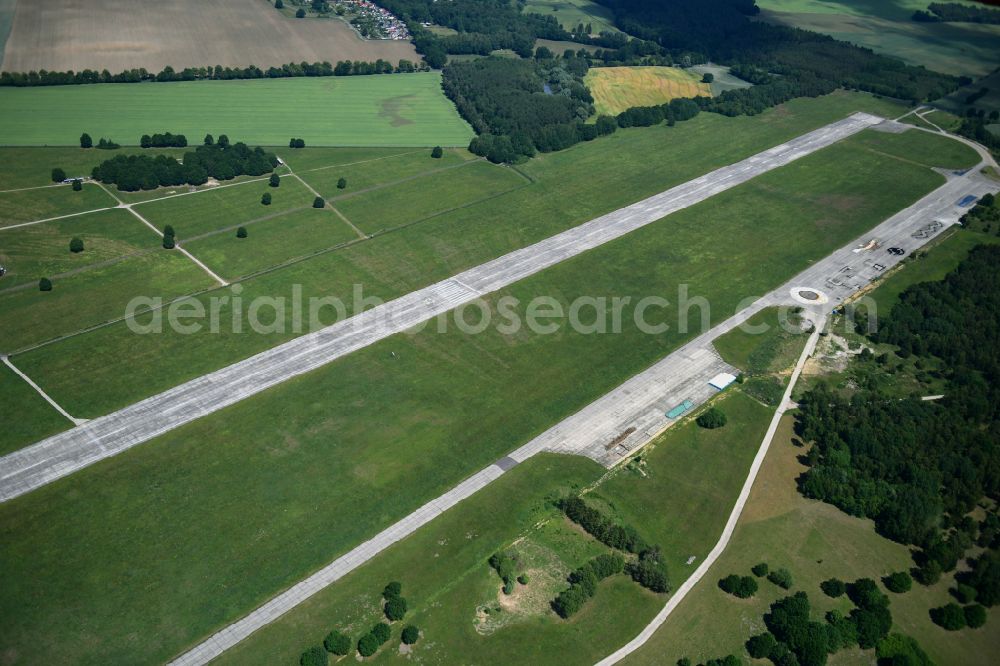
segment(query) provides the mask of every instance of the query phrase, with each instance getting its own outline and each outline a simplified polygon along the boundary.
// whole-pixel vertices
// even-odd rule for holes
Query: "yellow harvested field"
[[[62,0],[58,2],[17,2],[10,34],[4,48],[2,67],[5,71],[107,69],[114,73],[138,67],[157,72],[169,65],[177,69],[200,66],[267,67],[302,61],[375,60],[381,58],[395,63],[400,59],[420,60],[409,41],[365,40],[343,21],[332,19],[296,19],[283,16],[269,0],[172,0],[168,2],[141,3],[141,9],[134,0]]]
[[[597,114],[616,115],[631,107],[659,105],[676,98],[703,96],[711,96],[711,85],[701,82],[701,76],[679,68],[650,66],[646,67],[603,67],[590,69],[584,81],[594,97]]]

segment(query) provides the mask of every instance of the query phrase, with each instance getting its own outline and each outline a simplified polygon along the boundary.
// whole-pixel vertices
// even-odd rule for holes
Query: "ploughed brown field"
[[[419,60],[409,41],[363,40],[347,25],[338,19],[289,19],[273,8],[268,0],[176,0],[142,3],[140,11],[135,0],[62,0],[58,3],[19,0],[1,66],[4,71],[107,69],[114,73],[137,67],[157,72],[169,65],[177,69],[198,66],[247,66],[251,64],[264,68],[290,62],[386,59],[394,63],[401,59]]]

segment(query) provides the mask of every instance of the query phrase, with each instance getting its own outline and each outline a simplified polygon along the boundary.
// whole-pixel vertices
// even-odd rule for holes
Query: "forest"
[[[859,390],[850,397],[822,384],[802,396],[796,429],[802,440],[815,443],[805,458],[809,468],[798,480],[801,493],[832,504],[849,514],[872,518],[880,535],[917,548],[915,576],[920,583],[934,584],[943,572],[953,571],[973,543],[991,549],[973,565],[974,574],[965,574],[981,603],[988,606],[1000,600],[1000,565],[995,551],[1000,544],[995,503],[1000,497],[1000,274],[994,269],[1000,260],[1000,246],[984,245],[974,248],[965,261],[942,281],[921,283],[908,288],[872,337],[875,342],[896,345],[898,357],[939,362],[942,368],[933,371],[945,382],[942,401],[924,401],[917,395],[902,399],[875,391]],[[985,499],[991,507],[985,519],[977,522],[968,514]],[[858,363],[886,362],[869,354],[862,354]]]
[[[103,183],[116,185],[118,190],[127,191],[150,190],[160,186],[199,185],[206,183],[210,177],[222,181],[242,175],[259,176],[270,172],[278,165],[277,156],[258,147],[252,149],[242,142],[231,144],[226,135],[220,135],[218,141],[211,141],[211,137],[206,137],[204,144],[185,154],[181,162],[168,155],[160,155],[153,157],[146,155],[119,155],[94,167],[91,177]]]
[[[976,7],[954,3],[931,3],[926,11],[919,10],[914,13],[913,20],[920,22],[960,22],[990,24],[1000,24],[1000,10],[983,7]]]

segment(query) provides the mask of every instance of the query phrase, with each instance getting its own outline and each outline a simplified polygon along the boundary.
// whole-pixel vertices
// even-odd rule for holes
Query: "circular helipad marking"
[[[791,289],[791,295],[794,300],[800,303],[810,305],[823,304],[827,303],[829,299],[826,294],[816,289],[801,287]]]

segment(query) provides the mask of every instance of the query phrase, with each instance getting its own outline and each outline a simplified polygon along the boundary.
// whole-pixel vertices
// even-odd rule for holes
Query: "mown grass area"
[[[357,239],[356,233],[329,209],[306,208],[289,212],[273,218],[246,225],[247,238],[238,238],[235,230],[219,233],[185,244],[186,248],[227,280],[233,280],[324,249],[334,247]]]
[[[707,113],[679,126],[621,131],[608,139],[579,145],[567,151],[540,156],[521,168],[537,182],[491,200],[437,216],[422,223],[244,282],[244,303],[257,296],[289,296],[291,284],[301,284],[304,296],[338,296],[350,305],[352,284],[362,284],[366,295],[387,299],[396,297],[660,191],[861,109],[896,116],[900,107],[868,96],[844,93],[813,100],[798,100],[756,117],[729,119]],[[122,324],[90,332],[23,356],[19,361],[80,413],[101,414],[249,356],[295,335],[291,327],[265,335],[227,331],[197,337],[175,335],[135,336]],[[147,372],[122,374],[114,366],[125,355]],[[101,391],[81,390],[80,375]],[[733,138],[720,145],[717,137],[724,132]],[[221,313],[231,318],[231,308],[226,304]],[[64,362],[73,357],[78,365],[71,368]],[[601,174],[601,187],[595,187],[595,174]]]
[[[273,216],[290,210],[309,207],[313,202],[314,196],[297,178],[286,176],[281,179],[279,188],[270,188],[267,179],[236,185],[219,187],[195,194],[175,196],[135,205],[135,210],[161,231],[167,224],[173,226],[178,240],[182,242],[201,235],[254,220]],[[271,194],[272,204],[264,206],[260,201],[264,193]]]
[[[390,161],[410,154],[423,153],[429,153],[429,148],[371,147],[323,147],[309,146],[299,149],[289,149],[286,145],[268,149],[278,155],[290,168],[299,173],[337,165],[350,165],[375,161]]]
[[[365,233],[374,234],[423,220],[429,217],[489,199],[508,191],[528,185],[528,181],[513,170],[483,161],[478,161],[439,173],[431,173],[384,188],[336,200],[335,207]]]
[[[161,246],[161,242],[151,230],[125,210],[113,209],[50,222],[0,231],[0,264],[8,270],[0,281],[0,290],[28,282],[36,282],[42,277],[52,277],[66,272],[85,269],[90,266],[128,255],[154,250]],[[84,251],[75,254],[68,248],[72,238],[80,238],[84,243]]]
[[[592,34],[596,35],[603,31],[620,32],[614,25],[612,12],[607,8],[590,0],[529,0],[522,11],[526,13],[534,13],[546,16],[553,15],[565,29],[572,31],[581,23],[585,25],[590,24],[592,28]]]
[[[410,152],[381,159],[364,161],[352,164],[315,167],[311,170],[301,172],[297,174],[328,199],[352,194],[405,179],[416,177],[433,170],[461,165],[474,157],[465,149],[448,149],[440,159],[432,158],[430,149]],[[348,187],[342,190],[337,187],[339,178],[345,178]]]
[[[51,172],[54,167],[62,168],[70,178],[77,177],[89,177],[93,168],[102,162],[118,155],[146,154],[151,155],[167,154],[176,157],[182,157],[184,149],[142,149],[138,147],[123,147],[117,150],[82,149],[78,147],[26,146],[0,146],[0,190],[4,190],[51,185]]]
[[[874,131],[861,133],[857,139],[859,144],[869,149],[921,164],[925,166],[953,169],[967,169],[979,163],[982,159],[974,149],[965,144],[942,135],[909,130],[897,138],[886,140],[884,133]]]
[[[227,81],[203,81],[132,85],[107,84],[7,89],[0,100],[0,113],[6,120],[0,131],[0,145],[76,145],[83,129],[95,137],[110,137],[122,145],[137,145],[141,135],[166,129],[197,141],[207,133],[224,133],[250,144],[285,146],[293,135],[315,146],[466,146],[474,133],[441,91],[440,72],[410,74]],[[219,108],[242,110],[220,120]]]
[[[822,0],[762,0],[759,4],[762,9],[761,18],[767,21],[827,34],[839,40],[850,42],[903,60],[907,63],[958,76],[984,76],[1000,65],[1000,56],[996,47],[1000,34],[1000,26],[968,23],[922,23],[911,20],[914,10],[926,10],[929,3],[922,0],[898,0],[878,2],[867,0],[839,0],[833,3]],[[960,0],[965,4],[976,4]]]
[[[800,320],[786,308],[767,308],[750,317],[745,324],[715,339],[713,344],[720,355],[726,362],[751,375],[757,375],[783,371],[794,364],[805,338],[804,330],[795,323]]]
[[[591,663],[632,637],[666,601],[667,596],[650,594],[621,576],[602,584],[596,597],[571,621],[560,620],[547,605],[565,586],[564,574],[607,549],[567,521],[551,504],[543,502],[595,483],[603,470],[581,459],[543,455],[514,470],[520,480],[530,469],[534,485],[518,484],[524,497],[515,497],[509,489],[515,479],[504,477],[446,515],[223,656],[222,663],[288,663],[335,625],[363,629],[378,620],[379,608],[356,602],[391,580],[401,580],[413,612],[404,622],[417,624],[425,633],[412,657],[436,663],[458,654],[473,662],[500,659],[509,664],[538,660],[539,649],[565,663]],[[698,564],[687,565],[689,556],[704,557],[719,535],[770,417],[771,412],[739,392],[722,399],[723,409],[743,427],[705,431],[690,420],[660,436],[643,454],[643,464],[619,470],[586,494],[590,501],[612,507],[617,518],[639,529],[644,537],[662,545],[673,585],[677,586]],[[508,548],[518,552],[530,581],[509,598],[499,592],[499,578],[486,562],[492,553]],[[595,471],[570,477],[561,470],[577,467]],[[380,653],[380,662],[393,658],[392,644]],[[476,610],[503,608],[486,616]]]
[[[0,455],[4,455],[49,436],[70,428],[73,424],[62,416],[41,397],[30,385],[4,364],[0,364],[0,411],[8,417],[0,431]]]
[[[0,340],[0,352],[7,353],[125,316],[126,303],[134,297],[162,297],[166,300],[211,287],[215,282],[189,259],[178,253],[161,250],[152,253],[139,255],[109,265],[96,267],[62,279],[53,279],[53,291],[41,292],[35,288],[0,293],[0,318],[4,323],[4,334]],[[77,380],[87,383],[86,376],[78,376]],[[119,357],[118,361],[123,362],[126,357]],[[122,373],[120,366],[115,372]]]
[[[0,613],[11,618],[0,647],[39,661],[72,643],[76,659],[161,661],[243,614],[312,571],[650,365],[687,338],[674,327],[661,336],[641,333],[627,307],[620,335],[586,335],[563,328],[552,334],[504,335],[492,328],[475,336],[454,329],[397,335],[43,488],[0,506],[0,527],[13,547],[0,552],[0,582],[9,593],[0,599]],[[680,280],[712,303],[712,321],[727,317],[747,293],[763,293],[942,182],[936,173],[844,143],[811,156],[554,267],[491,296],[490,303],[508,294],[524,305],[541,293],[567,303],[582,295],[605,294],[628,296],[674,293]],[[818,203],[833,195],[848,197],[852,205],[832,212]],[[92,406],[106,400],[108,391],[90,389]],[[63,640],[45,640],[55,626]],[[667,308],[662,315],[672,321],[677,313]]]
[[[678,67],[593,67],[586,73],[585,82],[594,97],[595,108],[598,114],[616,115],[631,107],[653,106],[665,103],[676,98],[711,97],[712,91],[710,84],[701,82],[701,75]]]
[[[115,200],[95,184],[85,183],[81,191],[74,191],[70,185],[26,190],[0,192],[0,230],[8,226],[104,208],[116,205]]]

